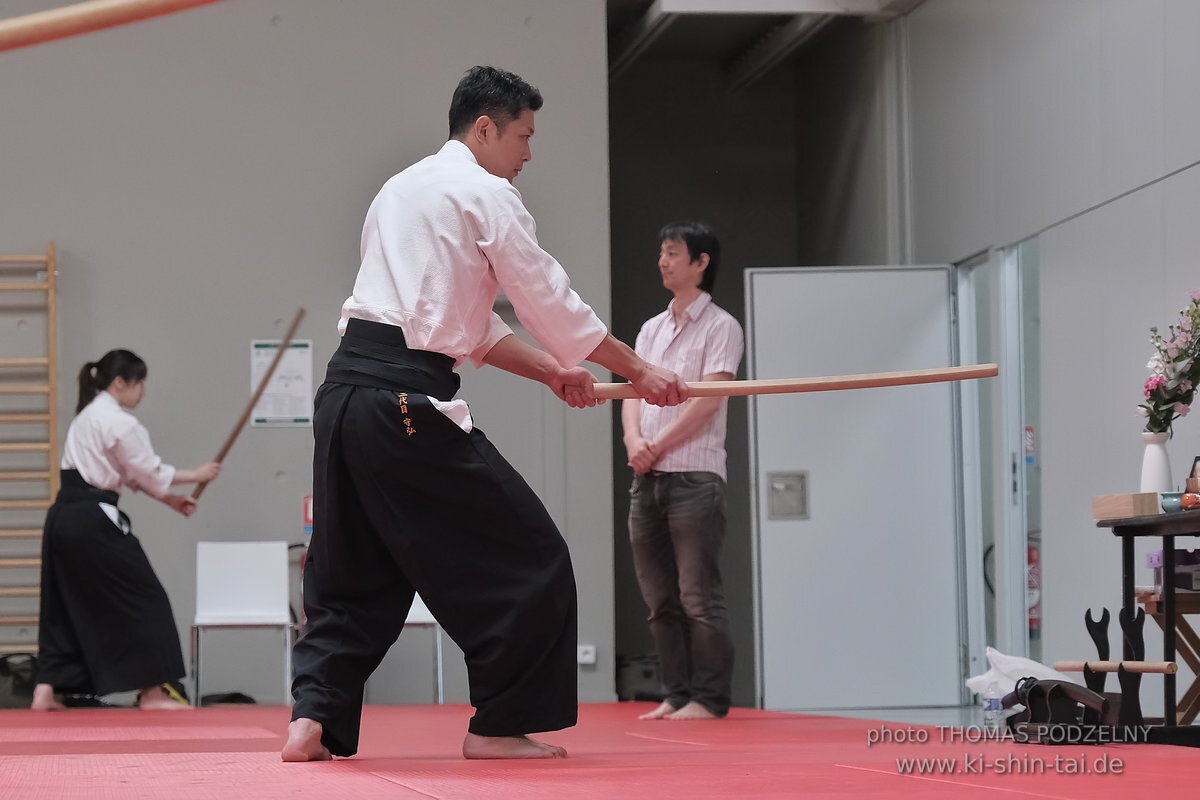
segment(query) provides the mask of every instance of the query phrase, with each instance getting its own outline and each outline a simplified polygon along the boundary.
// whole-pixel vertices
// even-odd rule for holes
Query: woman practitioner
[[[186,674],[170,602],[130,525],[129,517],[116,506],[122,488],[144,492],[188,517],[197,505],[189,496],[169,493],[171,485],[211,481],[220,471],[216,462],[185,471],[163,463],[152,448],[148,432],[130,412],[144,397],[147,364],[131,351],[117,349],[84,366],[79,376],[80,393],[76,416],[68,430],[63,454],[60,492],[46,516],[42,548],[38,679],[31,707],[34,711],[64,709],[56,693],[106,694],[139,689],[139,709],[183,709],[187,703],[166,685]]]

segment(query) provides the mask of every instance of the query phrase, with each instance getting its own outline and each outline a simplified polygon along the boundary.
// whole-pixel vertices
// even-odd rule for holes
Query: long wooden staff
[[[87,33],[167,14],[210,3],[217,0],[91,0],[67,6],[0,20],[0,52]]]
[[[215,458],[214,462],[221,463],[235,442],[272,377],[284,354],[287,350],[305,313],[304,308],[299,308],[296,313],[286,333],[284,338],[241,416]],[[202,482],[197,484],[191,495],[192,499],[199,499],[209,482]]]
[[[1134,661],[1064,661],[1054,662],[1053,669],[1062,672],[1085,672],[1085,667],[1093,672],[1118,672],[1119,668],[1123,668],[1127,672],[1135,673],[1166,674],[1176,674],[1179,666],[1173,661]]]
[[[966,380],[998,376],[997,364],[984,364],[945,368],[882,373],[869,373],[822,377],[757,380],[704,381],[688,383],[689,397],[735,396],[826,391],[871,388]],[[597,398],[610,400],[639,398],[638,394],[630,383],[596,383],[594,389]]]

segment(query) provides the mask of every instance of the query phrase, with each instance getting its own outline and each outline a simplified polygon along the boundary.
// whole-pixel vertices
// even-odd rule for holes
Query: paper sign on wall
[[[251,425],[261,427],[303,427],[312,425],[313,405],[313,369],[311,340],[293,340],[281,359],[271,379],[251,414]],[[280,340],[251,340],[251,393],[258,386],[281,345]]]

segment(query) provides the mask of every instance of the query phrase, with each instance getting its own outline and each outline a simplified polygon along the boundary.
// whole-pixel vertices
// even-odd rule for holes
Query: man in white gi
[[[629,527],[636,576],[646,605],[665,690],[665,701],[642,719],[707,719],[723,717],[728,712],[734,652],[718,560],[725,535],[726,397],[695,398],[673,408],[658,408],[640,400],[624,400],[622,418],[628,461],[634,470]],[[706,225],[694,221],[669,224],[661,230],[659,268],[663,285],[674,296],[666,311],[647,321],[636,338],[636,352],[648,361],[670,368],[687,381],[733,380],[743,354],[743,332],[736,319],[715,304],[710,294],[720,258],[719,242]]]
[[[415,590],[465,654],[474,714],[461,750],[467,758],[548,758],[565,756],[563,749],[528,738],[527,734],[572,726],[577,714],[575,583],[567,547],[537,496],[476,427],[465,402],[453,399],[460,382],[452,368],[466,358],[542,382],[573,407],[596,405],[592,376],[579,362],[589,359],[630,380],[649,402],[668,406],[686,400],[687,387],[675,374],[648,364],[615,338],[570,287],[566,272],[536,241],[533,222],[512,182],[531,158],[530,142],[542,95],[519,77],[491,67],[474,67],[455,90],[449,114],[450,140],[437,152],[390,179],[374,199],[363,227],[360,270],[338,325],[344,336],[315,400],[314,527],[304,579],[307,626],[295,649],[294,709],[283,761],[323,760],[357,752],[364,683],[400,633]],[[543,351],[520,342],[492,309],[500,289]]]

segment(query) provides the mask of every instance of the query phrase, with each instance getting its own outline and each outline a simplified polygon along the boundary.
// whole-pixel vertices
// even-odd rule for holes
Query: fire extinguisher
[[[1028,628],[1032,636],[1040,635],[1041,609],[1041,582],[1040,549],[1038,545],[1030,542],[1027,546],[1027,565],[1026,572],[1027,588],[1026,593]]]

